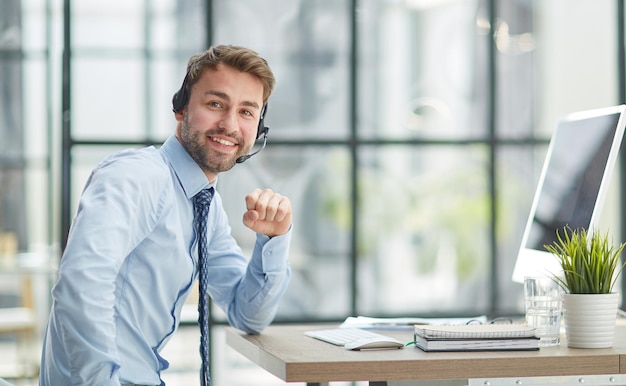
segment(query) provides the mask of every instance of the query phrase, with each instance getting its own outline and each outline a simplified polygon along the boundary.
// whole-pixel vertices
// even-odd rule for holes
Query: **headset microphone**
[[[236,163],[243,163],[254,155],[258,153],[265,148],[267,141],[267,131],[265,131],[264,135],[264,139],[262,147],[256,151],[247,155],[243,156],[240,157],[236,159]]]

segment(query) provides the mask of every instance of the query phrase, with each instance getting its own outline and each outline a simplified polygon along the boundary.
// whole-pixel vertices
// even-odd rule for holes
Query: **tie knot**
[[[204,207],[210,205],[214,192],[214,187],[210,187],[212,188],[204,189],[198,193],[194,196],[194,205],[197,207]]]

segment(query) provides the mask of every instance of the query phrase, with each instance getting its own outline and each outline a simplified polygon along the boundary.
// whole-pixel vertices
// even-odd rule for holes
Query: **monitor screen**
[[[567,226],[592,230],[597,227],[624,131],[624,105],[572,114],[559,121],[552,136],[527,223],[513,274],[513,281],[522,282],[524,277],[535,274],[560,274],[560,269],[555,258],[545,250],[545,245],[553,243],[556,239],[556,232]]]

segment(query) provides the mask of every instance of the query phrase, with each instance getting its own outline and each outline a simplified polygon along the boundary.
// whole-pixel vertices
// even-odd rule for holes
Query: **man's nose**
[[[220,120],[220,127],[227,129],[231,129],[235,128],[237,124],[236,113],[234,110],[225,110],[222,115],[222,116]]]

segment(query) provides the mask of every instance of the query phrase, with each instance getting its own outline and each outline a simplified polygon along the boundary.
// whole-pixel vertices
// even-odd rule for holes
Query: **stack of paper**
[[[535,328],[520,324],[486,324],[484,325],[431,326],[415,326],[414,338],[416,346],[425,351],[490,351],[513,350],[538,350],[539,338],[535,336]]]

